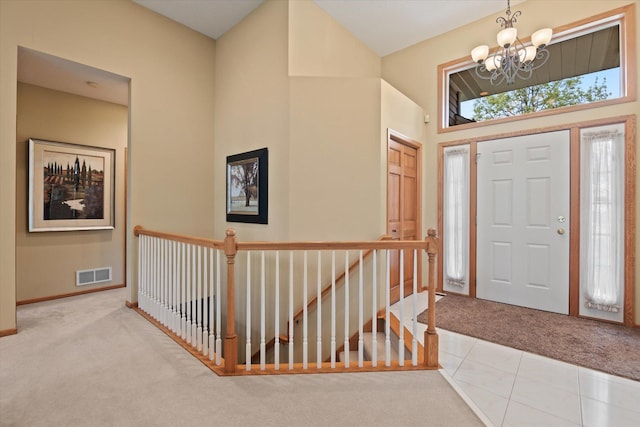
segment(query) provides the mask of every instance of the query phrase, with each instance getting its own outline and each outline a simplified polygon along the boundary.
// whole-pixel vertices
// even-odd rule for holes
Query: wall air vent
[[[112,281],[112,267],[105,267],[101,268],[86,270],[80,270],[76,272],[76,286],[81,286],[104,282]]]

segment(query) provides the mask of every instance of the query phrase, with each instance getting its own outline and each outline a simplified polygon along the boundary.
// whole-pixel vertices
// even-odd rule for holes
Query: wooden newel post
[[[235,257],[237,250],[235,229],[227,229],[224,244],[224,249],[227,260],[227,319],[226,334],[224,344],[224,372],[228,374],[234,374],[236,370],[238,355],[238,339],[235,329]]]
[[[428,255],[429,272],[428,279],[428,321],[427,330],[425,331],[424,340],[425,349],[424,354],[425,359],[424,362],[426,367],[436,368],[439,366],[438,359],[438,337],[436,329],[436,282],[435,275],[436,259],[438,244],[438,238],[435,229],[430,228],[425,239],[427,246],[426,251]]]

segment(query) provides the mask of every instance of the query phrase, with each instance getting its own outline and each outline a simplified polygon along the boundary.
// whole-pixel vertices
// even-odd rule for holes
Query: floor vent
[[[86,270],[80,270],[76,272],[76,286],[81,286],[104,282],[112,281],[112,267],[105,267],[101,268]]]

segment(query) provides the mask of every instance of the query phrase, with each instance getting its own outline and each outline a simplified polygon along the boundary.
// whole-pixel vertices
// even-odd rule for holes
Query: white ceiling
[[[18,81],[59,91],[101,100],[122,105],[128,105],[129,79],[122,76],[40,52],[20,47],[18,51]]]
[[[377,54],[383,56],[489,15],[503,15],[507,4],[505,0],[312,0]],[[124,105],[128,105],[128,78],[31,50],[21,48],[19,52],[18,81]],[[264,1],[262,0],[132,0],[138,4],[215,39],[219,37],[239,22]],[[513,6],[525,0],[512,0]]]
[[[507,0],[312,0],[381,57],[424,40],[446,32],[489,15],[503,13],[507,6]],[[137,3],[212,38],[217,39],[263,2],[263,0],[132,0]],[[525,0],[512,0],[513,6]]]

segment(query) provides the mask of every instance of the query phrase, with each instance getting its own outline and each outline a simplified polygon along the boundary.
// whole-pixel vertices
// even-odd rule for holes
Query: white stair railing
[[[220,333],[221,329],[220,314],[220,276],[220,250],[196,244],[182,242],[168,238],[140,234],[138,249],[139,266],[138,271],[138,307],[187,345],[191,347],[220,366],[222,345]]]
[[[237,242],[234,231],[228,231],[224,242],[148,231],[137,226],[138,246],[138,308],[154,320],[193,353],[197,353],[228,374],[235,374],[239,362],[244,364],[244,371],[282,371],[281,362],[286,363],[287,371],[329,371],[337,369],[388,368],[404,366],[405,340],[402,322],[404,311],[405,250],[411,255],[413,271],[411,305],[412,323],[409,327],[413,336],[407,343],[411,356],[411,366],[437,367],[437,335],[435,331],[435,316],[430,312],[430,326],[424,337],[428,347],[423,361],[419,361],[417,302],[420,258],[425,251],[429,250],[430,288],[436,290],[432,280],[436,246],[435,233],[424,241],[324,242]],[[398,306],[401,325],[397,340],[397,357],[392,357],[391,308],[391,283],[398,282],[400,298]],[[384,344],[378,342],[377,313],[385,313]],[[238,337],[235,332],[236,310],[244,324]],[[371,331],[371,349],[365,354],[365,330]],[[343,361],[339,364],[337,357],[339,342],[343,342]],[[357,363],[351,359],[350,344],[356,345]],[[244,342],[245,349],[239,361],[238,342]],[[226,335],[222,334],[222,314],[226,315]],[[395,251],[399,265],[394,267],[391,254]],[[220,267],[223,254],[226,258],[226,272]],[[306,303],[311,295],[315,300],[315,308]],[[384,345],[384,355],[378,355],[378,345]],[[301,304],[301,318],[293,313]],[[344,268],[336,260],[342,255],[344,259]],[[281,341],[281,330],[286,332],[286,341]],[[288,352],[281,352],[281,344],[286,344]],[[394,281],[392,267],[398,273]],[[326,303],[322,304],[324,297],[331,297]],[[283,251],[290,254],[281,257]]]

